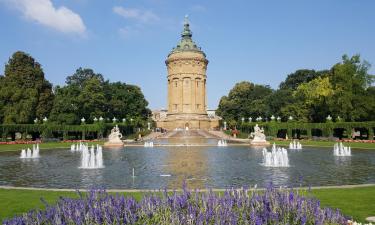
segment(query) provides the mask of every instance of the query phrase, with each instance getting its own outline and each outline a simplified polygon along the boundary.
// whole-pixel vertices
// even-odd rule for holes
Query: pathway
[[[86,191],[90,189],[74,189],[62,188],[64,189],[56,188],[47,188],[25,187],[4,186],[0,186],[0,189],[11,190],[24,190],[45,191],[58,191],[65,192],[82,191]],[[349,185],[327,186],[321,186],[311,187],[311,189],[348,189],[352,188],[369,187],[375,187],[375,183],[371,183],[373,184],[367,184]],[[160,189],[108,189],[105,191],[110,192],[160,192]],[[230,189],[219,188],[215,188],[211,189],[204,188],[198,190],[204,192],[211,190],[217,192],[222,192]],[[251,187],[247,190],[264,190],[264,188],[257,188]],[[167,191],[181,191],[181,189],[167,189]],[[297,188],[293,188],[296,189],[309,189],[309,187],[299,187]],[[241,190],[244,188],[236,188],[238,189],[233,189],[236,190]]]

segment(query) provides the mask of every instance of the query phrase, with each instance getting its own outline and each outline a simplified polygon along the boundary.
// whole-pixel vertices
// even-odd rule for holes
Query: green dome
[[[173,53],[189,51],[187,52],[197,52],[202,53],[205,57],[205,53],[201,50],[201,48],[196,45],[196,44],[192,39],[192,34],[187,16],[185,16],[184,29],[182,33],[181,34],[181,39],[177,45],[177,46],[173,48],[169,55],[173,54]]]

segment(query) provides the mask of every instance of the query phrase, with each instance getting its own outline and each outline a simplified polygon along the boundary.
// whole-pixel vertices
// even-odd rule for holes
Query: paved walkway
[[[163,133],[159,132],[151,132],[151,133],[147,135],[144,137],[143,136],[143,140],[150,140],[155,139],[163,135]]]
[[[210,134],[214,135],[220,138],[221,139],[229,140],[237,142],[250,143],[250,140],[249,139],[245,139],[235,138],[227,134],[222,131],[217,131],[211,130],[207,132],[212,133]]]
[[[23,190],[44,191],[51,191],[70,192],[81,191],[83,192],[89,190],[87,189],[67,189],[61,188],[63,189],[55,188],[46,188],[24,187],[4,186],[0,186],[0,189],[11,190]],[[375,187],[375,183],[373,184],[368,184],[350,185],[328,186],[323,186],[311,187],[311,189],[346,189],[362,187]],[[132,193],[137,192],[155,192],[164,191],[164,189],[106,189],[107,192],[128,192]],[[211,190],[216,192],[219,191],[219,192],[224,191],[229,189],[223,189],[217,188],[209,189],[203,188],[205,189],[199,189],[199,191],[204,192],[210,191]],[[309,187],[297,187],[294,189],[309,189]],[[167,191],[175,191],[173,190],[181,191],[181,189],[167,189]],[[257,188],[256,190],[264,190],[264,188]],[[252,188],[247,189],[250,190],[254,190],[256,189]],[[237,190],[242,190],[242,188],[237,188],[239,189],[234,189]]]

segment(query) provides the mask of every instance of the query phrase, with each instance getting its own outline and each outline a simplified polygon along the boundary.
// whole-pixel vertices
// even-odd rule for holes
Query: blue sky
[[[245,80],[260,84],[267,84],[274,88],[290,73],[302,68],[315,69],[325,69],[340,61],[342,54],[359,54],[370,63],[375,64],[375,0],[332,0],[258,1],[242,0],[222,1],[208,0],[204,1],[192,0],[188,1],[172,0],[0,0],[0,62],[4,65],[14,51],[21,50],[31,54],[43,67],[47,79],[55,85],[64,84],[66,76],[71,75],[79,67],[91,68],[102,74],[111,81],[120,81],[140,86],[150,104],[150,108],[154,109],[166,107],[166,68],[164,62],[168,53],[179,40],[184,16],[188,13],[193,33],[193,38],[206,53],[210,62],[208,66],[208,108],[216,108],[221,96],[226,95],[236,82]],[[370,71],[374,75],[375,71],[373,66]]]

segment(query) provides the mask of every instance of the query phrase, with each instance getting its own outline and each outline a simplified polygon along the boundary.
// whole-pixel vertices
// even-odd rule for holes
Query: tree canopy
[[[104,81],[103,76],[94,72],[93,70],[80,68],[72,75],[67,77],[66,81],[66,85],[62,87],[58,86],[55,89],[56,96],[51,114],[51,121],[63,124],[79,124],[82,118],[92,122],[96,118],[102,117],[106,119],[110,119],[114,118],[120,119],[125,118],[129,119],[132,118],[147,119],[151,112],[147,107],[148,103],[145,99],[140,87],[119,82],[111,83],[108,81]]]
[[[369,62],[361,61],[359,55],[355,55],[351,57],[344,55],[341,62],[334,65],[328,70],[317,71],[309,69],[302,69],[288,75],[285,80],[279,86],[279,90],[272,90],[268,86],[252,84],[248,82],[241,82],[235,85],[228,95],[221,98],[218,108],[217,113],[226,120],[238,120],[242,117],[252,116],[254,118],[259,116],[264,117],[269,117],[272,115],[279,116],[285,121],[290,116],[299,121],[312,122],[324,122],[329,114],[334,118],[340,117],[346,121],[367,121],[374,120],[375,104],[375,88],[371,86],[374,81],[374,76],[368,73],[370,66]],[[255,91],[249,87],[268,88],[265,92]],[[248,93],[262,93],[256,96]]]
[[[51,109],[54,96],[52,92],[52,84],[45,79],[43,70],[40,64],[33,58],[24,52],[19,51],[14,53],[5,66],[5,70],[4,77],[1,78],[0,87],[0,103],[3,107],[0,111],[1,118],[3,123],[30,123],[37,117],[42,118],[46,116],[48,117]]]
[[[223,96],[220,101],[217,111],[218,114],[229,120],[238,120],[243,117],[245,118],[252,117],[254,118],[267,110],[266,99],[272,92],[271,88],[269,86],[259,85],[254,84],[246,81],[242,81],[244,82],[237,83],[233,89],[229,92],[228,96]]]
[[[66,124],[80,124],[83,117],[88,121],[92,122],[94,118],[102,117],[106,119],[111,119],[115,116],[118,120],[122,118],[144,120],[150,116],[151,111],[147,108],[148,104],[140,88],[136,86],[120,82],[112,83],[104,80],[103,75],[89,68],[79,68],[71,75],[66,77],[66,86],[57,86],[52,89],[52,84],[45,79],[42,67],[37,61],[28,54],[23,52],[15,52],[5,66],[5,71],[4,76],[0,76],[0,123],[10,124],[15,123],[34,123],[34,119],[38,118],[39,121],[47,116],[51,123]]]

